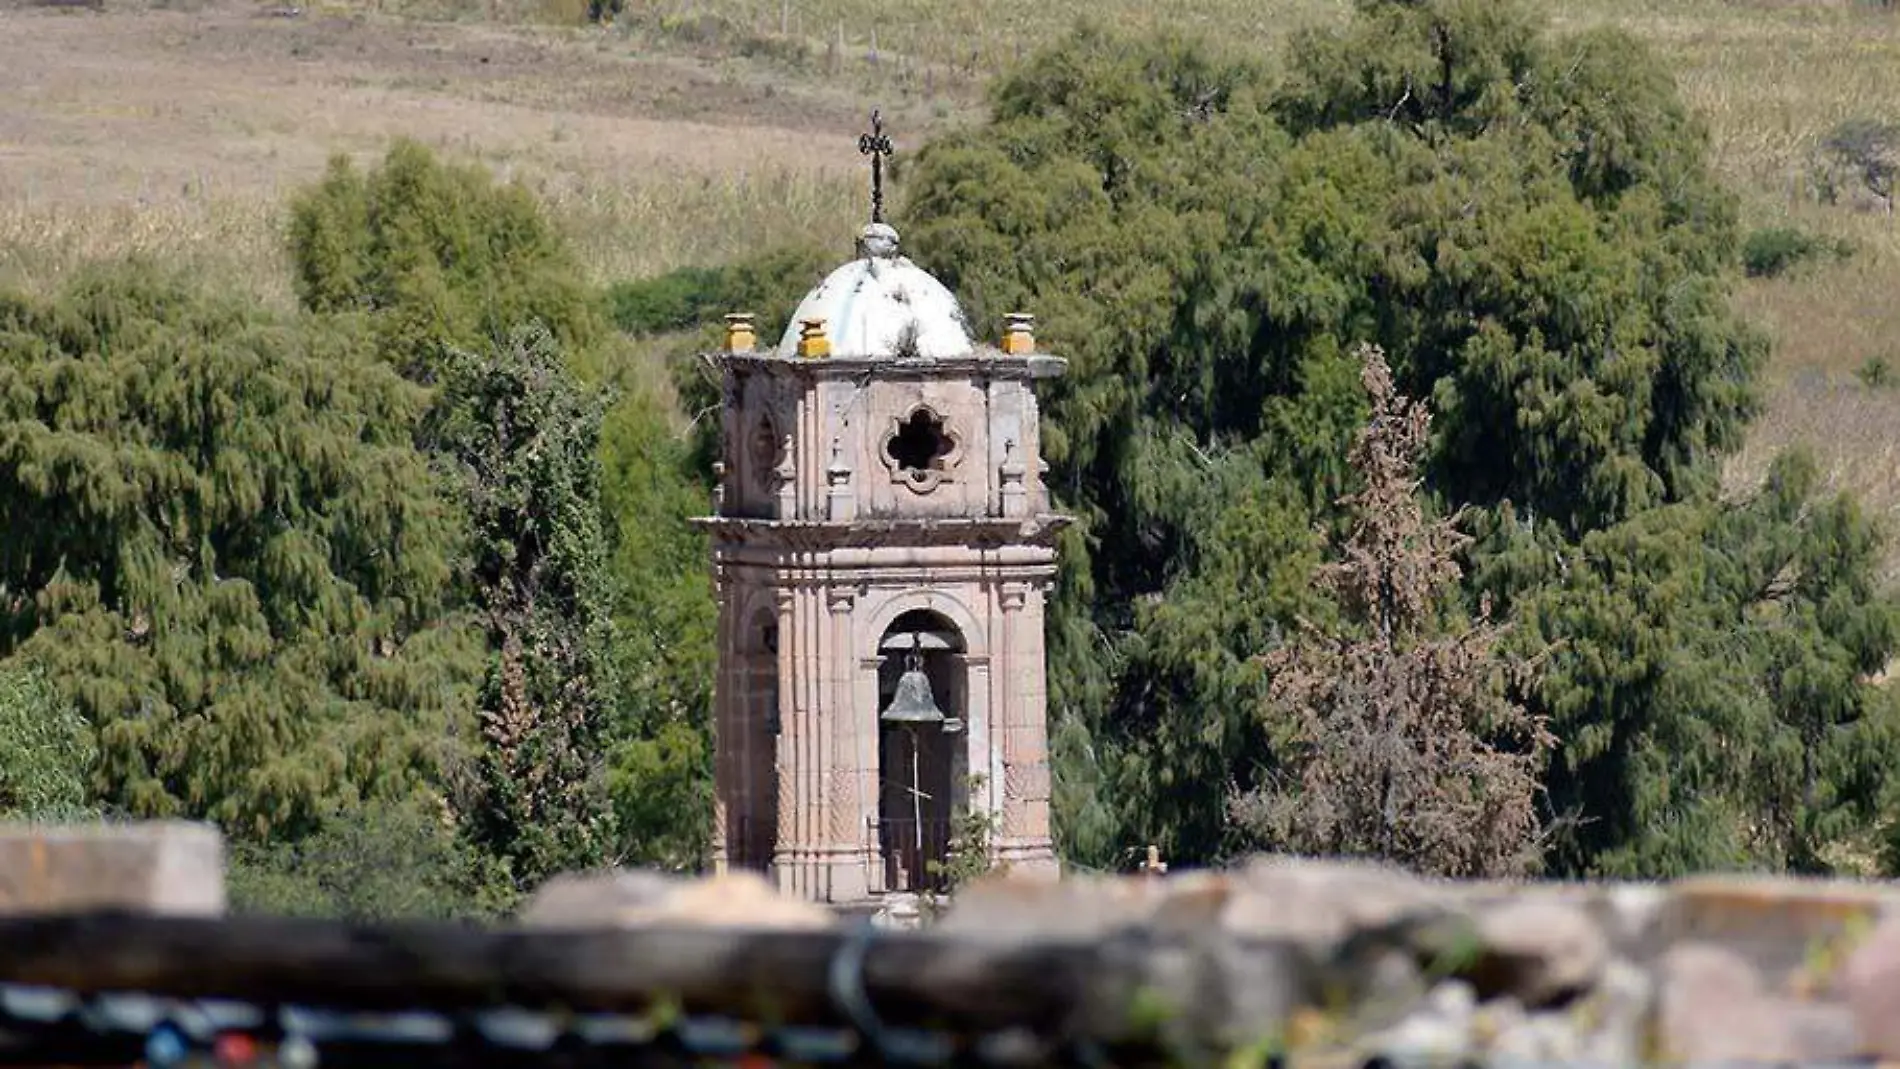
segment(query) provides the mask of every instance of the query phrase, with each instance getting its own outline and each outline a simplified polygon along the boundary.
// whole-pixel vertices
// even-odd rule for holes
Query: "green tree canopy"
[[[1066,845],[1080,860],[1107,864],[1117,850],[1153,840],[1181,857],[1212,858],[1224,849],[1223,795],[1271,768],[1270,748],[1248,721],[1266,682],[1248,658],[1276,644],[1295,616],[1327,613],[1305,581],[1317,554],[1313,524],[1336,522],[1330,503],[1349,487],[1345,447],[1365,408],[1349,353],[1362,340],[1384,348],[1403,392],[1430,399],[1437,415],[1425,467],[1432,494],[1452,503],[1493,509],[1508,501],[1566,540],[1713,490],[1720,453],[1740,441],[1765,345],[1725,304],[1735,239],[1734,205],[1706,166],[1706,141],[1657,58],[1613,31],[1549,34],[1511,3],[1430,0],[1362,3],[1344,26],[1302,34],[1287,50],[1283,75],[1186,40],[1137,40],[1084,28],[997,83],[988,122],[929,144],[907,171],[905,239],[990,325],[1009,311],[1037,312],[1047,344],[1074,362],[1047,402],[1051,486],[1085,524],[1068,546],[1051,629],[1054,704]]]
[[[612,287],[605,301],[587,285],[574,257],[539,205],[521,187],[499,185],[480,168],[447,165],[415,143],[399,142],[367,176],[343,162],[294,202],[291,247],[303,298],[311,309],[368,322],[388,361],[415,380],[441,386],[417,444],[454,467],[473,526],[475,600],[487,629],[492,668],[481,706],[488,727],[482,841],[510,856],[520,881],[557,867],[607,860],[697,865],[709,830],[711,757],[706,741],[712,669],[714,607],[703,536],[686,522],[709,499],[702,440],[679,415],[676,386],[702,390],[676,352],[655,360],[653,343],[634,345],[612,331],[606,309],[636,332],[675,328],[722,301],[749,302],[771,281],[809,270],[809,253],[782,251],[749,264]],[[518,743],[500,724],[532,720],[534,741]]]
[[[421,378],[446,347],[504,343],[512,330],[538,320],[567,349],[582,351],[603,341],[606,322],[576,258],[549,222],[538,201],[520,184],[499,185],[483,167],[446,163],[414,140],[398,139],[377,168],[365,175],[342,156],[333,159],[323,180],[298,194],[291,203],[290,245],[298,296],[305,307],[316,312],[372,312],[385,352],[407,373]]]
[[[407,792],[433,780],[464,726],[456,717],[471,681],[467,631],[452,615],[461,518],[410,440],[427,398],[375,358],[363,332],[262,315],[236,299],[208,296],[163,270],[133,264],[88,273],[50,301],[0,297],[0,498],[9,532],[0,543],[0,656],[33,661],[97,732],[100,798],[134,816],[208,816],[238,835],[296,834],[336,799]]]
[[[91,780],[98,750],[91,727],[71,704],[65,701],[36,667],[19,661],[0,662],[0,819],[59,821],[96,817]]]
[[[1539,539],[1508,514],[1497,518],[1478,584],[1519,598],[1522,648],[1550,650],[1540,699],[1563,741],[1546,778],[1556,824],[1553,861],[1567,870],[1614,876],[1666,876],[1719,868],[1770,867],[1817,872],[1836,864],[1829,847],[1867,844],[1899,754],[1893,703],[1868,682],[1896,652],[1896,605],[1874,585],[1881,543],[1878,529],[1849,496],[1821,494],[1814,461],[1802,452],[1780,457],[1759,492],[1738,503],[1692,502],[1657,508],[1563,548]]]
[[[518,330],[505,345],[475,353],[451,351],[440,366],[441,392],[424,434],[431,450],[453,474],[469,507],[473,536],[471,566],[475,605],[485,623],[492,651],[480,697],[483,740],[481,800],[472,813],[477,840],[510,862],[516,882],[524,891],[562,870],[596,867],[614,839],[599,752],[614,694],[613,629],[599,491],[601,398],[575,382],[549,332],[536,326]]]
[[[506,915],[518,902],[494,858],[466,847],[451,813],[425,799],[413,798],[339,807],[327,813],[315,830],[293,842],[264,844],[242,841],[234,844],[228,855],[228,887],[233,911],[281,916],[315,916],[370,921],[404,918],[485,919]]]

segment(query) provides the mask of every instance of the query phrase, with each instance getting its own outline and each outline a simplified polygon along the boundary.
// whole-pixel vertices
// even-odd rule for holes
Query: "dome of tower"
[[[954,295],[937,279],[898,253],[898,232],[884,223],[872,223],[859,232],[857,258],[835,270],[801,300],[778,346],[777,356],[791,358],[797,355],[803,322],[821,318],[832,358],[945,358],[969,355],[974,348],[964,314]]]

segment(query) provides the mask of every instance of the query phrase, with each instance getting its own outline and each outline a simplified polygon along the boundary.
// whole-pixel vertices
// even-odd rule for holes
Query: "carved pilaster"
[[[730,852],[732,848],[732,837],[727,829],[730,818],[724,790],[717,790],[714,794],[714,809],[713,832],[710,850],[713,871],[717,874],[724,874],[730,870]]]
[[[774,589],[775,606],[779,621],[778,672],[777,698],[779,718],[775,760],[777,805],[776,830],[772,860],[777,882],[782,889],[793,890],[798,875],[797,866],[803,846],[799,834],[801,812],[799,787],[802,769],[798,758],[802,734],[795,709],[789,708],[797,687],[794,664],[796,646],[795,594],[788,586]]]

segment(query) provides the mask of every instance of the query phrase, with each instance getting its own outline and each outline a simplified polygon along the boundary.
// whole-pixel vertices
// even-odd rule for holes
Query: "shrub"
[[[1771,227],[1754,230],[1747,238],[1741,251],[1745,273],[1751,277],[1779,277],[1808,262],[1825,257],[1844,257],[1850,253],[1849,247],[1792,227]]]
[[[726,271],[718,268],[683,267],[655,277],[614,284],[607,291],[609,316],[618,328],[636,336],[663,333],[687,328],[704,321],[723,298]]]
[[[1889,356],[1885,353],[1879,353],[1868,358],[1856,372],[1857,377],[1870,389],[1879,389],[1892,386],[1895,380],[1895,370]]]
[[[506,880],[492,860],[460,839],[439,812],[434,812],[424,797],[340,809],[328,815],[318,830],[294,842],[271,844],[239,842],[232,846],[229,879],[232,909],[239,914],[326,917],[358,921],[398,919],[485,919],[503,916],[516,903]]]
[[[1877,198],[1888,212],[1892,212],[1896,178],[1900,178],[1900,124],[1862,118],[1845,120],[1832,130],[1822,145],[1823,151],[1858,177],[1868,192]]]
[[[616,283],[608,288],[606,300],[610,319],[618,329],[637,336],[665,333],[715,323],[727,312],[744,311],[756,313],[762,338],[770,339],[789,317],[795,303],[840,257],[812,245],[775,249],[738,263],[711,268],[685,267],[652,278]]]

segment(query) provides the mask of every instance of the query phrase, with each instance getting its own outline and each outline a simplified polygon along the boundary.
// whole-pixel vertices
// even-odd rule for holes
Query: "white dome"
[[[876,222],[862,230],[858,243],[859,258],[836,269],[799,303],[776,350],[779,357],[796,358],[802,321],[821,318],[833,358],[875,358],[906,357],[947,358],[969,355],[973,349],[966,321],[956,298],[942,283],[897,252],[898,236],[893,228]]]

